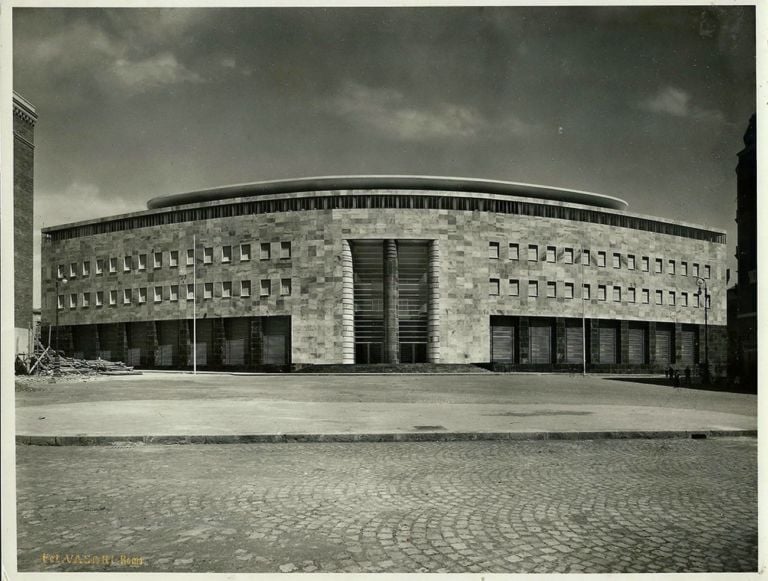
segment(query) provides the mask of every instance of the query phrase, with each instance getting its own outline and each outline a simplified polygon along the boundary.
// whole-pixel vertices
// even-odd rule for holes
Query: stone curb
[[[124,443],[173,445],[188,444],[306,443],[404,442],[493,441],[503,440],[516,441],[617,439],[663,439],[682,438],[703,439],[711,437],[757,437],[757,430],[685,430],[634,431],[558,432],[417,432],[365,434],[262,434],[240,435],[165,435],[143,436],[42,436],[16,435],[16,444],[43,446],[104,446]]]

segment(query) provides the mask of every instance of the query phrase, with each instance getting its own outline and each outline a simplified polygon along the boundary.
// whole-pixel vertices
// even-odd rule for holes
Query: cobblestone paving
[[[85,571],[312,572],[512,572],[516,573],[603,572],[755,571],[757,564],[757,460],[755,439],[545,442],[501,442],[143,446],[54,448],[17,446],[18,566],[20,571]]]

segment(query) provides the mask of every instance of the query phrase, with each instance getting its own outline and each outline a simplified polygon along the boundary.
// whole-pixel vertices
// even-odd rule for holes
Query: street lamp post
[[[702,277],[697,277],[696,282],[698,289],[697,295],[701,298],[702,292],[702,287],[704,290],[704,307],[705,353],[705,361],[703,377],[703,381],[706,386],[709,382],[709,362],[708,339],[708,321],[709,299],[709,295],[706,282]]]
[[[55,347],[56,351],[54,361],[54,376],[60,376],[60,365],[59,342],[59,312],[60,308],[58,303],[59,297],[59,284],[65,285],[69,281],[64,277],[59,279],[57,276],[55,283],[55,305],[56,309],[55,313]],[[63,309],[63,303],[61,307]]]

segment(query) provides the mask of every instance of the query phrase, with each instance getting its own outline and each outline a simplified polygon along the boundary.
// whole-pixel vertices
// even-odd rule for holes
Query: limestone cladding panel
[[[441,360],[447,364],[489,360],[489,315],[507,315],[577,317],[695,323],[703,323],[704,308],[694,308],[695,278],[691,275],[694,263],[710,266],[711,325],[725,325],[725,245],[622,228],[554,219],[449,210],[340,209],[291,212],[227,218],[91,236],[43,245],[43,293],[44,321],[54,321],[54,279],[57,265],[89,259],[118,257],[118,273],[96,275],[94,263],[89,278],[75,277],[60,294],[91,292],[91,307],[61,310],[60,324],[191,318],[193,302],[185,300],[184,284],[191,279],[191,267],[186,267],[186,250],[192,247],[192,235],[197,234],[200,260],[203,247],[214,246],[213,264],[198,267],[197,283],[214,282],[214,299],[203,300],[202,284],[198,284],[198,317],[291,315],[293,359],[294,363],[342,362],[342,239],[440,239],[440,326]],[[122,256],[147,253],[147,271],[123,273]],[[281,278],[292,279],[292,296],[279,296]],[[239,261],[239,244],[251,243],[251,261]],[[251,280],[251,298],[239,297],[239,283],[245,279]],[[232,263],[221,264],[221,245],[232,245]],[[152,268],[152,252],[162,250],[164,264],[158,271]],[[280,242],[292,242],[291,259],[280,259]],[[178,303],[169,301],[167,295],[170,284],[180,284]],[[134,289],[133,305],[122,305],[122,288]],[[271,243],[271,259],[259,260],[260,243]],[[580,299],[582,282],[591,284],[592,300],[585,302]],[[179,250],[179,267],[168,267],[168,250]],[[271,280],[271,296],[260,298],[260,280]],[[221,298],[221,281],[232,281],[232,298]],[[527,261],[528,244],[539,246],[539,261]],[[118,306],[107,307],[109,289],[119,289]],[[528,280],[539,281],[538,297],[528,298]],[[590,249],[591,264],[581,268],[581,247]],[[489,242],[499,242],[499,259],[489,259]],[[490,296],[490,278],[500,279],[500,295]],[[509,295],[509,279],[519,279],[519,296]],[[547,298],[547,281],[557,282],[557,298]],[[153,286],[163,286],[163,302],[153,303]],[[104,290],[105,306],[95,308],[95,290]],[[519,243],[519,260],[510,260],[509,243]],[[574,299],[565,299],[564,282],[574,282]],[[556,246],[556,262],[546,262],[546,246]],[[136,302],[139,287],[147,287],[147,302],[140,305]],[[662,257],[665,274],[654,274],[654,260]],[[574,248],[573,264],[564,263],[565,248]],[[597,300],[597,285],[606,285],[606,301]],[[606,252],[606,267],[597,267],[597,252]],[[621,302],[613,301],[612,286],[621,286]],[[655,290],[664,291],[664,305],[655,305]],[[666,274],[669,259],[676,260],[676,274]],[[621,253],[621,268],[613,268],[613,253]],[[636,270],[628,270],[627,255],[635,255]],[[627,288],[636,287],[636,303],[629,302]],[[649,257],[650,272],[641,271],[642,257]],[[649,289],[650,304],[641,303],[643,288]],[[680,275],[680,261],[688,262],[688,276]],[[669,291],[675,291],[677,306],[668,305]],[[682,293],[688,292],[689,307],[680,306]]]

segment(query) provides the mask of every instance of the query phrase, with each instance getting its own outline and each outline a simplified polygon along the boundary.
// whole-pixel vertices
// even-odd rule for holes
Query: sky
[[[755,8],[746,6],[650,7],[505,7],[499,7],[136,9],[15,8],[13,12],[13,88],[34,104],[40,117],[35,130],[35,228],[141,210],[151,197],[229,184],[322,175],[367,174],[443,175],[513,181],[589,191],[626,199],[629,211],[727,229],[730,266],[735,275],[736,156],[755,104]],[[35,236],[35,305],[39,304],[39,232]]]

